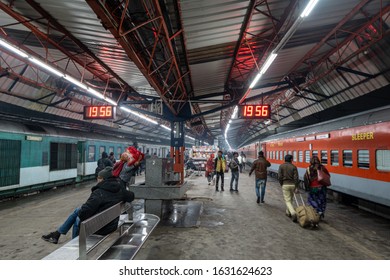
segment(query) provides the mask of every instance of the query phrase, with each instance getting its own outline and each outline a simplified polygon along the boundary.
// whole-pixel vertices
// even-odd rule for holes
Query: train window
[[[283,160],[287,154],[287,151],[284,151],[284,155]]]
[[[108,154],[111,154],[109,153],[114,152],[114,147],[109,147],[109,151]]]
[[[312,150],[312,157],[317,156],[318,158],[318,151],[314,150],[313,152]]]
[[[310,151],[305,151],[305,161],[306,163],[310,163]]]
[[[377,170],[382,171],[390,171],[390,150],[377,150],[376,153],[376,166]]]
[[[50,171],[57,170],[61,170],[77,168],[77,145],[75,144],[59,143],[50,143]]]
[[[303,151],[299,151],[298,154],[298,158],[299,162],[303,162]]]
[[[347,167],[351,167],[353,166],[352,151],[353,150],[343,150],[343,166]]]
[[[337,150],[331,150],[331,165],[334,166],[339,166],[339,151]]]
[[[88,162],[92,162],[96,161],[95,158],[96,147],[95,146],[91,146],[91,144],[88,148]]]
[[[105,146],[100,146],[99,149],[99,159],[104,151],[105,153]]]
[[[283,160],[283,151],[280,151],[279,160]]]
[[[369,160],[369,150],[358,150],[358,167],[364,169],[369,169],[370,165]]]
[[[275,151],[275,156],[276,154],[275,159],[278,160],[279,159],[279,155],[278,151]]]
[[[321,151],[321,164],[326,165],[328,164],[328,158],[327,151]]]

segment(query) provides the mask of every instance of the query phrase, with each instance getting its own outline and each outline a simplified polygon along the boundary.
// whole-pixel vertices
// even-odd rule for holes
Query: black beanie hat
[[[98,177],[103,178],[103,180],[105,180],[113,176],[112,172],[113,168],[109,166],[108,166],[103,169],[103,170],[98,173]]]

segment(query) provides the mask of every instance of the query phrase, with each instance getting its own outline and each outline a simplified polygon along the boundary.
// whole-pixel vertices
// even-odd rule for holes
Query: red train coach
[[[390,206],[390,106],[381,108],[319,124],[301,129],[275,135],[262,140],[259,148],[264,151],[267,158],[271,163],[270,171],[275,173],[284,161],[284,155],[289,154],[293,155],[293,163],[297,166],[301,179],[312,157],[316,154],[331,174],[332,185],[330,189],[384,205]],[[252,143],[251,148],[253,154],[257,151]]]

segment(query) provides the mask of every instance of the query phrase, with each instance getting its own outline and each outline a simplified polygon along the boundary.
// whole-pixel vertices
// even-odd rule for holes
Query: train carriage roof
[[[306,128],[296,129],[267,137],[261,140],[261,142],[271,141],[273,140],[297,137],[316,134],[326,132],[355,127],[362,126],[390,121],[390,106],[385,106],[377,109],[370,110],[363,112],[344,117],[339,118],[332,120],[305,127]]]

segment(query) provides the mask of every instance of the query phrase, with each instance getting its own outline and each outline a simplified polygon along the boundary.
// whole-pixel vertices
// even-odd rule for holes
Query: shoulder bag
[[[330,176],[331,175],[329,175],[325,172],[319,168],[318,170],[317,168],[317,171],[318,181],[321,185],[326,186],[326,187],[331,185]]]

